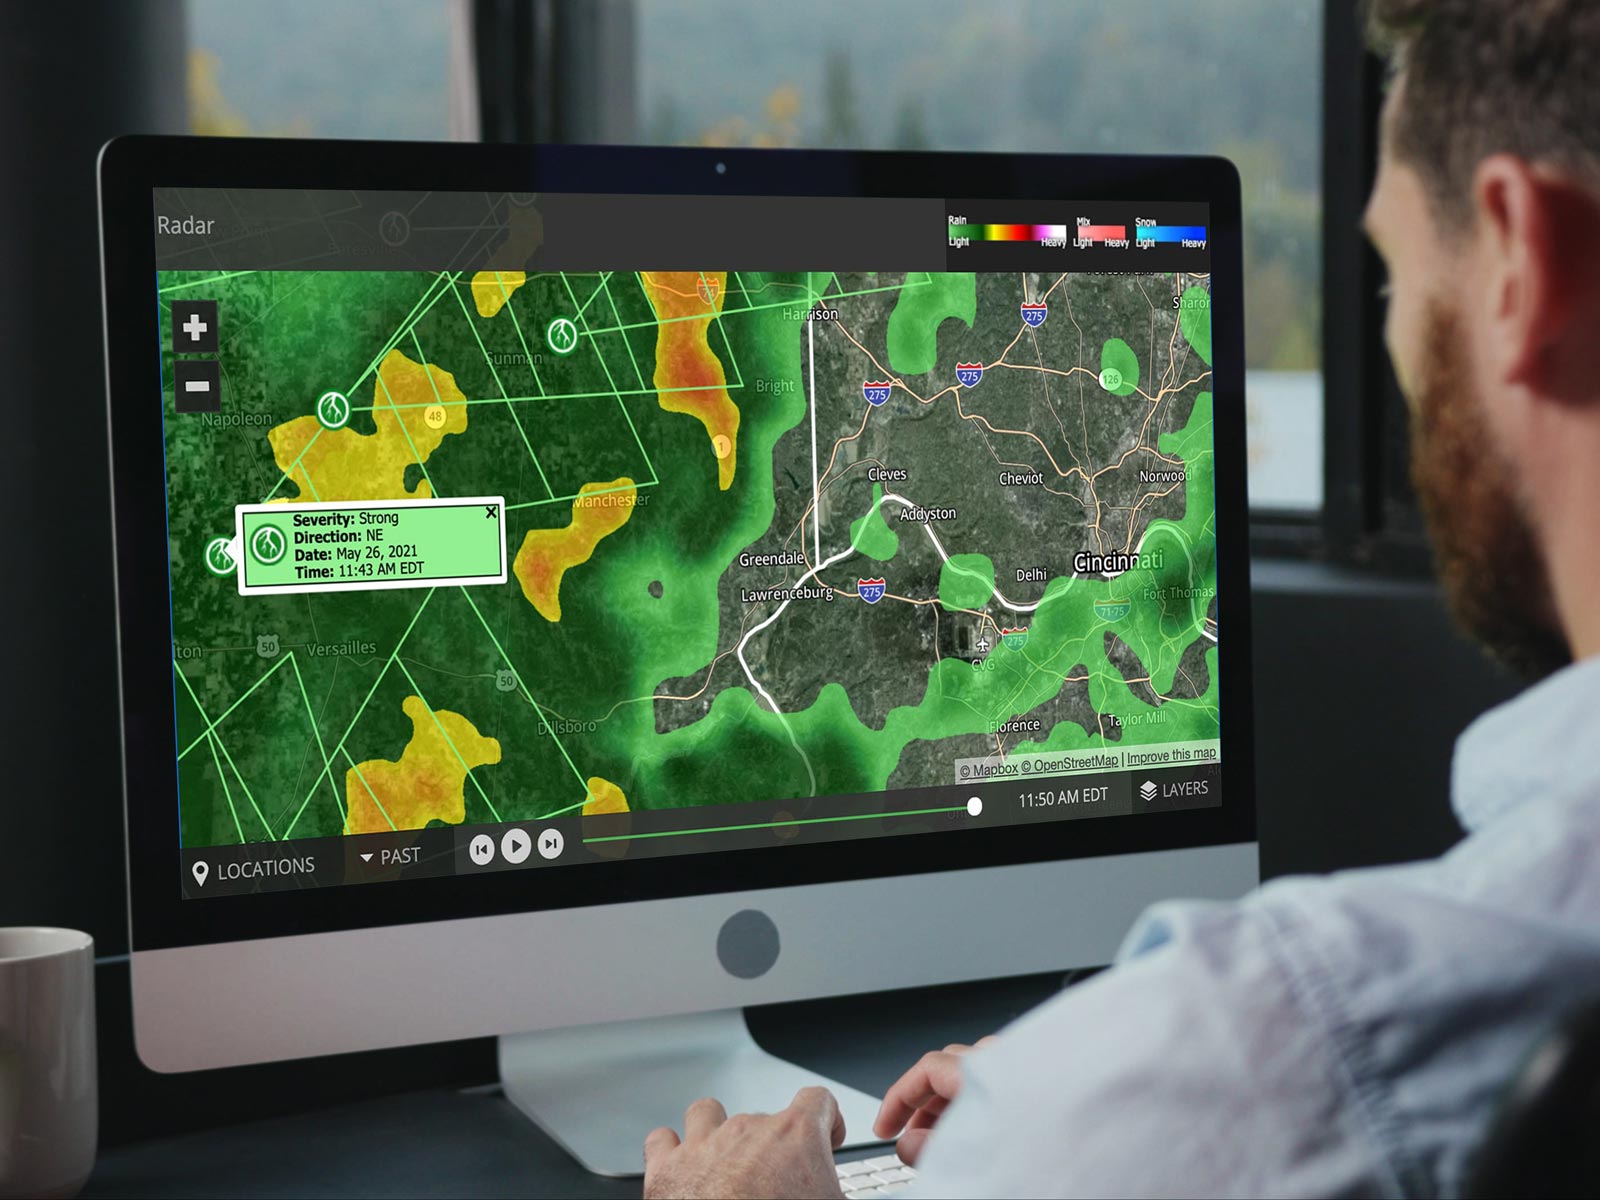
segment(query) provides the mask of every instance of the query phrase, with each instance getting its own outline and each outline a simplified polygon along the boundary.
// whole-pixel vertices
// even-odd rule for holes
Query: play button
[[[540,832],[538,839],[538,849],[541,856],[547,860],[556,859],[562,853],[564,846],[563,834],[558,830],[551,828]]]
[[[527,860],[532,848],[530,836],[525,829],[514,828],[507,831],[503,836],[501,844],[501,851],[505,860],[513,864],[519,864]]]

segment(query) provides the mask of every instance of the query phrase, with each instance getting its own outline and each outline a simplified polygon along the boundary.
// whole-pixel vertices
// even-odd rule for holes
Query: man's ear
[[[1577,364],[1571,362],[1572,337],[1579,327],[1590,328],[1600,299],[1600,213],[1592,196],[1561,176],[1507,153],[1486,157],[1475,171],[1473,187],[1476,233],[1482,268],[1478,281],[1485,293],[1477,300],[1485,320],[1485,343],[1479,348],[1498,382],[1554,391]]]

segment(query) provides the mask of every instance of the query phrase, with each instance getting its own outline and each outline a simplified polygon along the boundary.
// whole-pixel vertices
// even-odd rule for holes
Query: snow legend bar
[[[1169,244],[1194,244],[1202,247],[1207,239],[1207,230],[1206,226],[1190,225],[1140,225],[1135,229],[1136,243],[1140,245],[1164,243]]]

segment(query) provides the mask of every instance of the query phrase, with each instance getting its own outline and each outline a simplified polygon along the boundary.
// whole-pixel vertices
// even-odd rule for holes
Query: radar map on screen
[[[182,842],[195,846],[926,787],[1001,775],[1015,755],[1202,744],[1219,737],[1209,276],[1176,274],[734,272],[160,271],[163,347],[202,298],[219,336],[218,404],[185,407],[184,359],[164,350],[165,438]],[[283,587],[254,595],[239,558]],[[477,506],[390,505],[461,497]]]

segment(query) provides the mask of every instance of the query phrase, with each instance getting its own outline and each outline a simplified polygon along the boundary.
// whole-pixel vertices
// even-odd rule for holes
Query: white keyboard
[[[867,1159],[836,1164],[840,1186],[848,1200],[855,1200],[859,1197],[886,1196],[901,1192],[916,1176],[916,1172],[901,1162],[898,1155],[892,1153]]]

